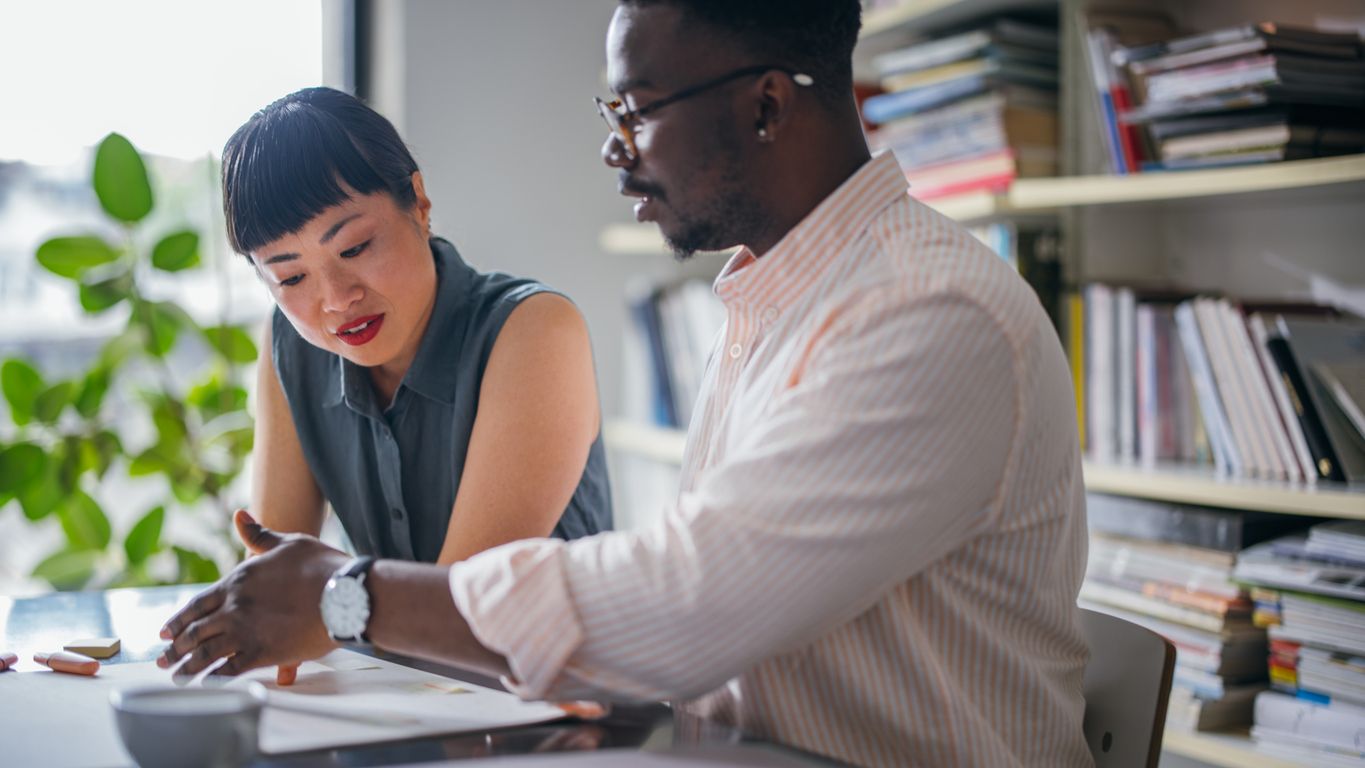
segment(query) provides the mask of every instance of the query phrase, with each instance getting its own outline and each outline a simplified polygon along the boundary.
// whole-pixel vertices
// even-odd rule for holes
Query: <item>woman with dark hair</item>
[[[330,503],[358,554],[439,563],[453,563],[500,543],[531,537],[575,538],[611,528],[611,514],[592,354],[584,319],[569,300],[535,281],[471,269],[450,243],[429,233],[432,207],[415,161],[389,121],[352,96],[328,88],[310,88],[288,95],[255,114],[226,144],[223,160],[224,207],[230,243],[258,272],[278,306],[264,333],[259,375],[252,503],[255,518],[275,529],[318,535]]]

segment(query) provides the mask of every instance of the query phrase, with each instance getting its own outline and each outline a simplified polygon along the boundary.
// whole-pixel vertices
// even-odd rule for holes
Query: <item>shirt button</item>
[[[404,514],[402,510],[396,508],[392,510],[392,517],[396,520],[401,520]]]
[[[736,343],[729,348],[729,354],[732,359],[738,359],[742,355],[743,351],[742,344]]]
[[[764,322],[768,324],[775,322],[778,317],[779,313],[778,309],[775,307],[768,307],[764,312],[762,316]]]

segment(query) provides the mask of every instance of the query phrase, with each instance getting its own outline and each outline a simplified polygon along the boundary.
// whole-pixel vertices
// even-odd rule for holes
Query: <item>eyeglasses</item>
[[[619,98],[607,101],[594,97],[597,109],[613,134],[621,143],[629,160],[638,157],[635,141],[635,128],[641,118],[666,106],[698,95],[704,92],[744,77],[753,76],[776,70],[788,74],[796,84],[807,88],[815,83],[811,76],[785,67],[772,65],[756,65],[742,68],[678,91],[634,110],[626,110],[623,101]]]

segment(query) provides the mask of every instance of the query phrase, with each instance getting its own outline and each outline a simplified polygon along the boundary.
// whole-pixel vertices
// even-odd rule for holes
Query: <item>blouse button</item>
[[[736,343],[729,348],[729,354],[732,359],[738,359],[742,355],[743,351],[742,344]]]

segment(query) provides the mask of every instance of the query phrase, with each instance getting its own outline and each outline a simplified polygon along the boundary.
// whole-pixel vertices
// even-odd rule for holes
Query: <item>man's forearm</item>
[[[484,647],[473,635],[465,619],[456,608],[451,595],[448,578],[449,567],[382,559],[374,565],[368,576],[373,605],[368,633],[372,643],[384,650],[464,668],[495,678],[509,674],[508,665],[504,657]]]

